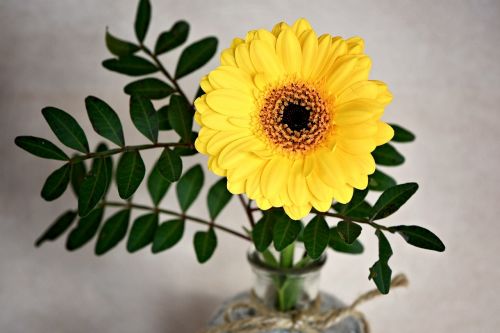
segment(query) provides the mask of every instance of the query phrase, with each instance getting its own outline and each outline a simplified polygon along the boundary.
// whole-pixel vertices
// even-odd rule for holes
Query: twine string
[[[381,295],[382,294],[376,289],[367,292],[361,295],[357,298],[348,306],[343,308],[330,310],[325,312],[320,311],[321,301],[319,295],[310,308],[305,310],[298,310],[287,312],[280,312],[270,308],[265,305],[253,294],[249,301],[239,302],[230,305],[226,310],[224,314],[225,323],[210,328],[202,333],[259,333],[266,332],[278,329],[287,329],[293,332],[310,333],[321,333],[326,329],[333,326],[348,317],[353,317],[359,320],[362,324],[365,333],[370,333],[370,327],[366,318],[363,313],[356,309],[358,306]],[[404,274],[399,274],[391,280],[391,288],[403,287],[408,285],[408,280]],[[241,309],[255,312],[254,316],[246,318],[234,320],[233,315],[236,311]]]

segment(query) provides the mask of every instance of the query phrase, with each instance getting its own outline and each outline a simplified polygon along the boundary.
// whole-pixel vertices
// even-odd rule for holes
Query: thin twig
[[[338,218],[344,220],[365,224],[369,225],[377,229],[388,231],[393,233],[394,231],[390,228],[365,219],[352,217],[343,215],[342,214],[326,212],[321,212],[316,210],[312,211],[316,214],[326,216]]]
[[[244,239],[250,241],[249,237],[243,234],[228,228],[200,218],[168,210],[139,204],[135,204],[131,202],[127,203],[119,202],[106,201],[102,204],[104,205],[116,207],[127,207],[132,208],[152,211],[166,214],[176,216],[182,219],[184,219],[201,224],[213,227],[231,234]]]
[[[252,228],[255,226],[255,221],[252,212],[247,203],[245,203],[245,200],[242,194],[239,194],[238,197],[246,213],[250,224]]]
[[[94,152],[83,155],[79,155],[74,157],[70,159],[70,163],[77,163],[87,159],[94,158],[111,156],[112,155],[132,151],[147,150],[149,149],[171,147],[183,147],[194,148],[193,144],[189,143],[156,143],[154,144],[150,144],[130,146],[126,146],[119,148],[98,152]]]

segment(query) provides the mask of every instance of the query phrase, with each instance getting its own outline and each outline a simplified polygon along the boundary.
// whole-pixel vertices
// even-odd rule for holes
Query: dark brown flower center
[[[316,146],[326,138],[331,129],[331,117],[326,103],[315,89],[303,83],[290,83],[280,87],[271,89],[267,94],[264,100],[263,106],[260,112],[260,121],[265,134],[270,140],[274,144],[289,152],[305,152]]]

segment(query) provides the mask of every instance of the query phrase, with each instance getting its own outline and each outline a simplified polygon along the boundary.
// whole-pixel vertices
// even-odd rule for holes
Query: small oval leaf
[[[159,55],[169,51],[183,44],[187,39],[189,31],[189,24],[184,21],[179,21],[174,24],[170,30],[162,33],[159,36],[155,46],[155,54]]]
[[[175,90],[169,85],[163,81],[156,78],[147,78],[136,81],[130,83],[124,87],[124,92],[129,95],[139,95],[147,99],[156,100],[165,98],[171,95]]]
[[[182,172],[182,161],[178,154],[169,148],[167,146],[162,153],[158,162],[158,169],[161,175],[170,182],[174,182],[178,180]]]
[[[352,244],[359,236],[361,234],[362,228],[361,226],[353,222],[347,221],[340,221],[337,225],[337,230],[342,239],[348,244]]]
[[[384,191],[389,188],[394,186],[397,184],[395,180],[393,178],[377,169],[373,174],[369,176],[369,180],[368,187],[370,190],[377,191]]]
[[[111,71],[131,76],[139,76],[151,74],[156,72],[159,70],[157,66],[146,59],[134,55],[130,55],[117,58],[107,59],[102,62],[103,67]]]
[[[31,136],[19,136],[15,138],[15,144],[19,147],[36,156],[49,159],[62,160],[64,161],[69,160],[69,157],[60,149],[51,142],[45,139]]]
[[[108,179],[105,160],[102,158],[95,158],[91,171],[90,171],[83,181],[79,192],[78,205],[79,216],[85,216],[94,208],[104,195],[107,189]]]
[[[216,51],[218,43],[216,37],[208,37],[203,39],[192,44],[185,49],[183,51],[178,62],[175,74],[175,78],[178,79],[192,72],[206,64],[214,55]]]
[[[377,261],[370,269],[369,279],[373,279],[374,282],[378,290],[383,294],[388,294],[390,289],[392,270],[386,262]]]
[[[303,235],[303,239],[304,243],[307,253],[310,258],[315,259],[319,258],[327,247],[329,242],[329,236],[330,230],[328,225],[323,216],[317,215],[308,223],[304,229]]]
[[[274,219],[272,218],[272,214],[267,214],[265,213],[261,219],[257,222],[252,230],[252,239],[254,243],[255,247],[259,252],[263,252],[267,250],[271,243],[273,239]]]
[[[114,247],[125,237],[127,232],[130,216],[130,209],[126,209],[118,212],[111,216],[104,224],[99,234],[95,248],[95,255],[101,255],[112,249]]]
[[[87,139],[83,130],[75,119],[70,115],[64,111],[53,107],[47,107],[42,109],[42,113],[47,122],[54,133],[61,142],[68,147],[84,153],[89,153],[89,147]]]
[[[127,41],[118,38],[114,36],[106,29],[105,41],[108,49],[112,54],[119,56],[125,56],[130,55],[138,51],[140,48],[139,46]]]
[[[122,199],[127,199],[131,197],[135,192],[141,183],[144,177],[145,173],[145,166],[141,156],[138,151],[130,151],[122,154],[117,166],[116,173],[116,182],[119,194]]]
[[[171,184],[171,182],[164,178],[161,174],[158,167],[158,161],[151,171],[147,181],[147,185],[149,193],[153,202],[155,206],[158,206],[160,202],[163,198],[167,192]]]
[[[151,6],[149,0],[140,0],[138,6],[134,25],[136,36],[139,42],[143,42],[149,27],[151,16]]]
[[[71,165],[71,174],[70,176],[71,180],[71,184],[73,191],[78,198],[79,194],[79,193],[81,185],[87,173],[87,171],[84,160],[79,162],[73,163]]]
[[[394,131],[394,135],[391,141],[403,143],[408,142],[414,141],[415,140],[415,136],[413,133],[406,129],[398,125],[394,124],[390,124]]]
[[[170,106],[167,114],[168,116],[169,123],[172,127],[181,137],[183,142],[189,143],[191,139],[191,135],[193,123],[193,114],[191,105],[186,101],[184,97],[177,95],[173,95],[170,100]]]
[[[194,236],[194,246],[197,259],[200,263],[204,263],[209,260],[215,251],[217,244],[217,237],[212,227],[207,231],[198,231]]]
[[[166,105],[162,107],[157,111],[159,122],[159,130],[171,130],[172,128],[169,122],[168,117],[168,112],[170,105]]]
[[[172,221],[167,221],[161,224],[157,229],[154,236],[152,248],[152,253],[158,253],[172,247],[179,242],[183,235],[185,222],[182,220],[170,220]]]
[[[65,191],[69,183],[70,179],[70,171],[71,169],[70,164],[66,164],[52,173],[51,173],[45,182],[42,189],[41,194],[42,198],[47,201],[51,201],[56,199],[62,195]]]
[[[359,254],[363,253],[364,249],[363,245],[358,241],[360,240],[356,240],[351,244],[347,244],[340,236],[338,232],[337,227],[330,228],[330,235],[329,246],[334,250],[341,253],[352,254]]]
[[[273,232],[273,236],[274,246],[276,250],[281,251],[297,239],[302,229],[302,223],[299,221],[290,219],[286,214],[276,213],[272,215],[276,220],[274,224]]]
[[[125,145],[122,126],[119,118],[115,111],[104,101],[94,96],[88,96],[85,100],[86,107],[88,116],[93,127],[96,133],[109,140],[121,147]]]
[[[56,219],[56,221],[40,236],[35,243],[35,246],[40,246],[43,242],[48,241],[52,241],[56,239],[60,236],[70,227],[74,220],[77,215],[75,211],[67,211]]]
[[[399,153],[391,144],[387,143],[377,147],[372,153],[373,157],[377,165],[392,166],[397,166],[403,164],[405,160],[404,156]]]
[[[441,252],[445,251],[445,246],[438,236],[437,236],[429,230],[422,227],[416,226],[407,226],[402,225],[391,227],[390,229],[399,233],[407,243],[420,248]]]
[[[158,139],[159,126],[158,121],[158,116],[151,101],[140,96],[132,95],[130,101],[130,114],[132,121],[139,132],[141,132],[143,135],[154,143],[156,143]]]
[[[127,243],[127,250],[131,253],[135,252],[150,244],[153,240],[158,224],[158,213],[151,213],[138,217],[134,222],[132,226],[130,231],[129,236]]]
[[[177,196],[181,210],[185,213],[187,211],[199,194],[203,185],[204,179],[203,168],[199,165],[195,165],[186,172],[179,180],[176,185]]]
[[[69,251],[73,251],[81,247],[91,240],[97,233],[104,214],[104,207],[97,207],[86,216],[80,219],[76,227],[72,229],[67,239],[66,247]]]
[[[408,201],[411,197],[418,189],[418,184],[414,183],[407,183],[398,185],[392,187],[383,192],[375,204],[372,209],[371,216],[372,220],[384,218],[392,214],[398,210],[402,205]]]
[[[231,199],[232,195],[227,189],[227,178],[223,178],[218,181],[209,189],[207,197],[207,204],[209,212],[210,218],[214,220]]]

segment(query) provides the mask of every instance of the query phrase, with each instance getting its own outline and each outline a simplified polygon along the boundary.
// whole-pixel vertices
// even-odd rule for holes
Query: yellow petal
[[[217,163],[217,159],[214,157],[210,157],[208,161],[208,166],[209,170],[219,176],[224,177],[226,176],[226,170],[219,167],[219,166]]]
[[[288,195],[291,201],[296,205],[306,205],[310,197],[305,177],[303,173],[303,168],[304,160],[301,158],[294,160],[291,168],[288,181],[287,183],[288,187]]]
[[[332,200],[320,201],[314,198],[312,198],[311,203],[313,207],[317,210],[321,212],[325,212],[329,210],[331,208],[332,204]]]
[[[220,114],[235,117],[246,117],[255,110],[255,107],[253,97],[240,91],[232,89],[218,89],[206,95],[206,103],[211,109]]]
[[[364,48],[365,44],[363,39],[359,37],[355,36],[357,37],[352,37],[346,40],[346,41],[348,48],[348,54],[361,54],[364,52]]]
[[[280,192],[284,189],[286,190],[286,179],[287,181],[290,166],[290,162],[286,157],[277,156],[270,160],[269,160],[264,168],[261,179],[261,190],[264,197],[270,200],[278,196]]]
[[[226,66],[232,66],[236,67],[237,65],[235,58],[235,51],[233,48],[229,48],[222,51],[220,58],[220,61],[221,65]]]
[[[377,124],[378,128],[378,131],[376,136],[375,137],[375,142],[377,146],[382,145],[388,142],[392,139],[394,135],[394,131],[392,127],[389,125],[383,122],[379,121]]]
[[[231,193],[235,195],[244,193],[245,185],[245,181],[239,181],[233,182],[228,179],[227,186],[228,191]]]
[[[268,30],[262,29],[258,29],[255,35],[255,39],[257,40],[261,40],[269,44],[269,46],[273,49],[275,48],[276,40],[276,36],[275,36],[270,32]]]
[[[311,209],[311,204],[306,204],[308,205],[298,206],[295,205],[291,206],[283,206],[283,208],[288,216],[292,219],[295,220],[299,220],[307,216],[309,213]]]
[[[278,78],[282,75],[283,71],[283,67],[280,62],[275,52],[267,42],[260,40],[253,40],[250,46],[250,56],[255,68],[257,72],[261,73],[265,73],[273,79]]]
[[[215,89],[211,83],[209,82],[208,77],[209,76],[203,76],[201,80],[200,81],[200,85],[203,91],[206,93],[213,91]]]
[[[221,151],[223,149],[228,145],[239,139],[247,137],[239,131],[231,131],[233,132],[225,131],[219,131],[210,138],[207,143],[207,150],[210,155],[218,155]]]
[[[296,20],[292,26],[292,29],[296,35],[296,36],[300,36],[304,31],[312,30],[312,28],[309,22],[304,18],[300,18]]]
[[[281,61],[286,72],[291,74],[294,73],[300,74],[301,70],[302,56],[301,47],[297,37],[291,29],[284,29],[279,35],[277,39],[276,46],[276,52],[278,57]]]
[[[342,185],[344,186],[334,188],[334,199],[343,204],[349,203],[348,202],[352,199],[353,191],[353,187],[346,184]]]
[[[326,150],[322,150],[316,160],[317,160],[316,168],[317,174],[319,174],[323,182],[332,187],[336,187],[345,183],[346,182],[342,172],[341,168],[332,152]]]
[[[248,73],[253,76],[255,73],[255,69],[251,61],[248,46],[245,42],[245,44],[238,45],[235,50],[235,57],[237,65],[240,68]]]
[[[320,176],[319,176],[316,171],[306,178],[307,185],[310,192],[317,200],[322,201],[331,201],[333,197],[333,189],[322,181]]]
[[[267,210],[271,208],[272,206],[270,202],[266,199],[262,197],[256,199],[257,206],[262,210]]]
[[[275,25],[272,30],[272,34],[278,37],[281,32],[282,31],[286,29],[290,29],[290,27],[287,23],[283,22],[280,22]]]
[[[219,89],[222,88],[235,89],[246,93],[250,93],[254,86],[252,79],[249,74],[239,68],[227,66],[221,66],[209,73],[208,78],[211,85]]]
[[[359,154],[368,153],[372,152],[376,147],[375,139],[371,137],[366,138],[356,139],[344,138],[337,140],[337,147],[345,151],[355,155]]]
[[[302,62],[302,75],[305,80],[309,79],[312,72],[317,61],[318,45],[317,37],[313,29],[303,33],[304,39],[302,46],[302,51],[303,55]]]

